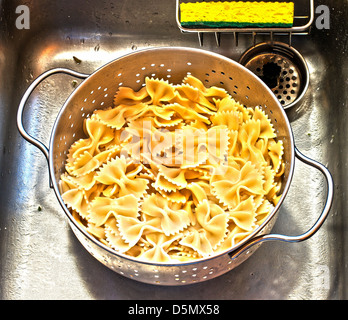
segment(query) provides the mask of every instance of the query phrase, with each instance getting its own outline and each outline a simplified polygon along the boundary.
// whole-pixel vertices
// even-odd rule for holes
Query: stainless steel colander
[[[40,149],[47,158],[52,186],[76,236],[85,248],[97,259],[111,269],[127,277],[143,282],[162,285],[183,285],[212,279],[234,268],[250,256],[263,241],[270,240],[277,240],[289,242],[297,242],[305,240],[312,236],[321,226],[329,212],[333,197],[333,181],[330,173],[323,165],[304,156],[295,148],[291,128],[285,112],[271,90],[253,73],[238,63],[220,55],[200,49],[166,47],[149,49],[128,54],[105,65],[90,75],[82,74],[68,69],[60,68],[49,70],[34,80],[25,93],[20,103],[17,116],[18,129],[25,139]],[[236,246],[215,256],[183,263],[154,263],[144,262],[117,252],[101,243],[83,229],[74,219],[65,205],[59,192],[58,183],[61,175],[65,170],[65,163],[68,150],[71,144],[78,139],[84,137],[83,128],[83,119],[89,116],[97,108],[104,108],[112,105],[113,97],[119,86],[127,86],[139,91],[146,76],[169,80],[172,84],[180,83],[187,74],[192,74],[208,86],[214,85],[225,88],[236,100],[249,107],[261,106],[271,120],[279,138],[283,140],[285,168],[282,186],[282,197],[266,221],[256,230]],[[270,234],[277,212],[285,197],[290,185],[294,169],[295,156],[302,161],[322,172],[327,183],[327,199],[323,210],[315,224],[306,232],[297,236]],[[30,95],[39,83],[49,76],[56,73],[63,73],[85,79],[70,96],[60,110],[52,130],[49,148],[26,132],[23,126],[23,110]]]

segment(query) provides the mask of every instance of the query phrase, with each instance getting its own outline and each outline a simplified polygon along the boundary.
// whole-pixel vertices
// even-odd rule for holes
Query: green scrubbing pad
[[[181,25],[185,27],[192,27],[197,28],[201,27],[216,28],[229,28],[234,27],[238,28],[249,27],[292,27],[294,14],[294,2],[245,2],[241,1],[223,2],[218,2],[204,1],[206,2],[186,3],[180,3]]]

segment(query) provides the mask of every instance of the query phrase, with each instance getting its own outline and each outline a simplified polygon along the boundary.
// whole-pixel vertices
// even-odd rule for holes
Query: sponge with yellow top
[[[292,27],[294,14],[294,2],[268,2],[231,1],[219,2],[206,1],[200,2],[180,3],[180,15],[181,25],[185,27],[192,27],[196,28],[203,27],[211,28],[266,27]]]

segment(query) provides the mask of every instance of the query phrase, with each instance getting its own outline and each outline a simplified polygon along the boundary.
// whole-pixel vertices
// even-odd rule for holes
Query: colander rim
[[[161,262],[145,261],[119,252],[104,244],[97,239],[85,230],[72,215],[63,200],[59,190],[58,182],[55,178],[54,157],[53,150],[55,134],[58,126],[60,117],[71,101],[81,88],[97,74],[99,74],[111,64],[118,62],[123,59],[129,58],[151,51],[189,51],[201,54],[207,54],[235,65],[243,69],[243,71],[253,78],[267,91],[273,96],[272,91],[252,72],[239,63],[221,54],[199,48],[183,47],[155,47],[142,49],[131,53],[127,53],[108,62],[98,68],[93,72],[81,83],[74,90],[65,101],[59,112],[52,128],[49,145],[49,170],[52,186],[60,205],[63,209],[70,223],[87,238],[99,247],[111,254],[120,258],[125,259],[134,263],[138,263],[146,265],[171,267],[178,266],[191,265],[209,261],[231,253],[249,241],[262,231],[271,220],[275,216],[284,200],[290,186],[294,171],[295,153],[295,148],[293,135],[289,121],[284,110],[275,96],[274,100],[279,108],[283,118],[288,128],[290,152],[291,153],[289,173],[280,199],[263,223],[246,237],[233,247],[206,257],[187,261],[169,262]]]

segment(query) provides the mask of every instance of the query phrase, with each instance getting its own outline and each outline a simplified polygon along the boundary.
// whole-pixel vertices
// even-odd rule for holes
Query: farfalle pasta
[[[175,85],[160,79],[147,78],[139,92],[127,87],[120,87],[114,97],[113,104],[107,108],[95,110],[91,117],[84,119],[84,130],[86,137],[73,143],[68,152],[65,172],[61,177],[59,185],[62,197],[73,216],[91,235],[116,251],[144,261],[165,262],[177,262],[208,257],[232,248],[259,227],[268,217],[281,197],[281,181],[285,165],[283,159],[283,142],[278,138],[270,120],[260,106],[244,106],[234,99],[225,89],[214,86],[207,87],[196,77],[189,75],[179,84]]]

